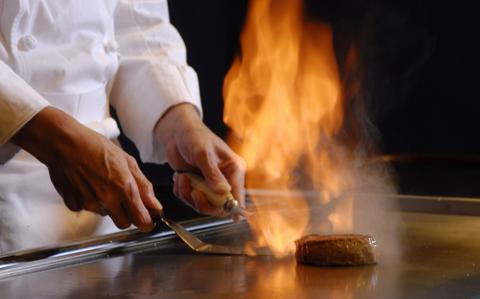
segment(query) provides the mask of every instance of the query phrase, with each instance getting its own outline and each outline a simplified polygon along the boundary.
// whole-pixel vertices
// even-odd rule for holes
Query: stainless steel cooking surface
[[[480,295],[480,217],[469,216],[392,212],[399,215],[404,225],[400,237],[404,254],[396,259],[381,257],[378,266],[325,268],[297,265],[294,258],[276,259],[270,256],[230,256],[204,255],[193,252],[170,233],[158,234],[150,237],[158,240],[148,243],[146,238],[139,240],[144,245],[135,247],[135,241],[123,244],[133,249],[91,261],[86,261],[57,268],[4,279],[0,283],[0,298],[210,298],[312,298],[472,298]],[[192,230],[204,240],[212,243],[237,245],[248,240],[248,226],[244,223],[239,225],[222,223]],[[161,242],[162,237],[169,239]]]

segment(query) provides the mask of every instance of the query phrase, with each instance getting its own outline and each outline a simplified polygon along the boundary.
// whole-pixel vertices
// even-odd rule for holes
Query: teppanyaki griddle
[[[115,235],[112,242],[103,244],[92,242],[78,243],[77,247],[60,253],[58,258],[70,256],[70,261],[66,260],[50,267],[13,277],[4,277],[0,282],[0,298],[100,298],[104,297],[165,298],[222,298],[226,296],[244,298],[470,298],[480,295],[480,217],[474,216],[403,212],[393,211],[391,217],[399,217],[403,224],[399,238],[402,254],[381,256],[377,266],[322,268],[298,265],[293,258],[276,259],[270,256],[247,257],[243,256],[218,256],[195,254],[166,229],[151,235],[141,234],[137,231]],[[193,233],[212,243],[241,245],[249,240],[249,229],[245,223],[234,224],[226,220],[205,219],[183,224]],[[0,274],[9,268],[0,269]]]

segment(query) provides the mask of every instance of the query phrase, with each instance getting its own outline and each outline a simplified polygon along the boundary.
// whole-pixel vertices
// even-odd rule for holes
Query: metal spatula
[[[189,232],[183,227],[179,224],[167,218],[163,214],[159,219],[174,231],[184,242],[186,244],[193,250],[200,253],[214,254],[231,255],[247,255],[247,252],[241,247],[229,246],[210,244],[204,242]]]

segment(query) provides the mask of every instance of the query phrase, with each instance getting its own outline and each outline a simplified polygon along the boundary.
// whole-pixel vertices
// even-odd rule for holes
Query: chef
[[[119,133],[118,125],[109,115],[109,105],[115,107],[123,132],[136,144],[143,162],[168,163],[176,170],[199,170],[216,193],[231,191],[243,205],[244,166],[242,160],[202,123],[200,97],[196,73],[187,65],[185,47],[181,38],[169,21],[167,0],[0,0],[0,252],[36,247],[114,231],[135,225],[143,231],[149,231],[154,227],[150,213],[162,211],[162,207],[153,192],[152,185],[141,172],[135,160],[113,142]],[[215,215],[221,213],[210,205],[201,191],[193,190],[186,175],[174,176],[174,193],[198,211]]]

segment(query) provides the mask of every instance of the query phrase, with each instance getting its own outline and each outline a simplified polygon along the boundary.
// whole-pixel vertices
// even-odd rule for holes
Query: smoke
[[[353,218],[353,228],[354,232],[372,235],[378,240],[379,258],[391,260],[400,256],[399,236],[401,227],[396,200],[392,194],[396,193],[395,173],[390,165],[381,162],[381,135],[375,124],[387,118],[392,110],[400,108],[408,99],[407,94],[434,50],[436,37],[431,33],[429,15],[430,1],[387,3],[382,1],[306,1],[306,7],[311,19],[330,22],[334,32],[335,48],[343,82],[344,122],[341,132],[337,136],[338,144],[355,172],[354,179],[349,196],[354,197]],[[338,198],[335,204],[342,205],[342,198]]]
[[[339,42],[339,46],[350,44],[350,48],[342,60],[346,108],[345,134],[356,150],[356,158],[361,160],[363,166],[358,169],[358,179],[359,189],[356,202],[354,226],[357,231],[373,233],[378,240],[380,258],[398,258],[401,248],[399,242],[401,231],[401,223],[398,213],[392,212],[399,210],[396,199],[387,195],[396,193],[395,174],[391,166],[374,157],[381,155],[382,138],[376,125],[387,119],[394,109],[400,109],[407,104],[409,92],[419,78],[422,69],[428,61],[435,49],[437,37],[432,33],[430,15],[432,1],[399,1],[395,3],[375,0],[367,2],[361,16],[353,21],[336,23],[340,32],[347,33],[343,37],[336,35],[341,40],[346,38],[351,40]]]

